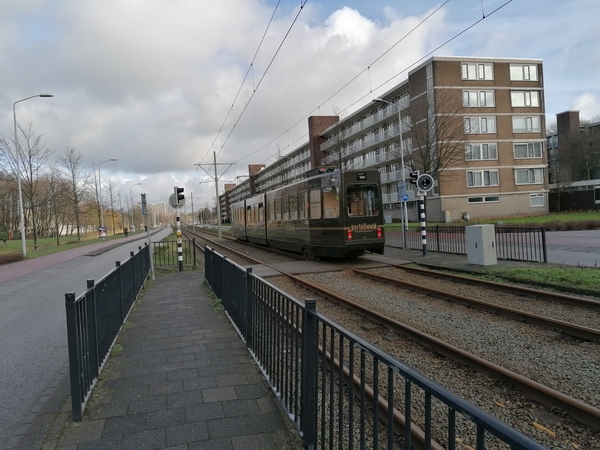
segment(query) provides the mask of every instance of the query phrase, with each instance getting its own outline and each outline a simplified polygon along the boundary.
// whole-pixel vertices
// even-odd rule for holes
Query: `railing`
[[[330,448],[410,448],[415,439],[423,442],[420,448],[443,448],[433,437],[443,440],[447,449],[455,449],[457,440],[466,448],[484,449],[502,442],[514,449],[544,449],[544,447],[447,390],[318,312],[315,301],[308,299],[303,303],[206,246],[204,277],[217,298],[221,299],[224,308],[251,352],[285,411],[302,436],[305,449]]]
[[[72,407],[73,419],[80,422],[85,406],[105,362],[122,326],[138,295],[150,270],[149,246],[145,245],[137,254],[131,253],[129,259],[123,263],[117,261],[115,269],[95,284],[93,279],[87,281],[87,291],[76,298],[75,293],[65,294]]]
[[[154,263],[155,267],[163,267],[178,266],[178,254],[177,241],[162,241],[153,243],[154,247]],[[182,239],[182,253],[184,266],[196,266],[196,252],[195,239],[187,240]]]
[[[495,226],[495,245],[497,258],[509,260],[547,263],[547,253],[545,227],[519,227]],[[436,226],[426,226],[427,251],[467,255],[465,226]],[[407,248],[418,250],[422,248],[420,226],[408,226],[406,236]],[[386,245],[394,247],[400,247],[402,241],[400,228],[396,229],[386,229]]]

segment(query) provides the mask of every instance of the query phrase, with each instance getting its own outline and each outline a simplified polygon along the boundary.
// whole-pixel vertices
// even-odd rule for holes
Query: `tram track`
[[[590,341],[600,340],[600,330],[582,326],[564,321],[550,318],[540,315],[530,313],[465,296],[433,288],[424,284],[418,284],[361,270],[353,270],[356,274],[376,280],[392,284],[401,288],[419,292],[441,300],[449,301],[491,312],[525,322],[534,324],[582,339]]]
[[[567,412],[573,419],[596,430],[600,429],[600,410],[590,405],[505,368],[470,353],[411,327],[393,320],[385,315],[371,309],[363,307],[331,290],[317,284],[309,282],[249,256],[243,254],[239,256],[251,260],[255,264],[263,264],[277,271],[305,289],[318,294],[350,309],[374,322],[381,324],[383,328],[407,336],[425,346],[433,348],[437,353],[473,367],[478,371],[494,377],[516,387],[528,396],[552,408],[557,408],[561,411]],[[595,306],[588,302],[585,306]],[[533,295],[538,291],[527,293]],[[589,338],[597,334],[586,336]]]

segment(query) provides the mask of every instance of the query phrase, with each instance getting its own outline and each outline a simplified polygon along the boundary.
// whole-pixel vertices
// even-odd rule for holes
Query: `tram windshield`
[[[347,185],[348,216],[377,216],[380,208],[378,200],[378,186],[375,184],[362,184],[358,185]]]

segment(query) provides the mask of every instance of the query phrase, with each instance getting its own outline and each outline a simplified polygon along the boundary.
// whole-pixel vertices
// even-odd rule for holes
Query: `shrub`
[[[13,263],[14,262],[22,261],[24,259],[21,253],[5,253],[4,254],[0,254],[0,265]]]

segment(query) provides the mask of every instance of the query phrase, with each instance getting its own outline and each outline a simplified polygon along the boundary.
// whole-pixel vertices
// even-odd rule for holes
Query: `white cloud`
[[[589,120],[600,115],[600,100],[597,96],[590,93],[584,93],[575,98],[572,103],[570,109],[573,110],[580,111],[580,118]]]
[[[112,174],[129,197],[128,187],[144,178],[143,187],[152,199],[168,199],[175,179],[207,198],[214,198],[214,185],[198,183],[210,178],[193,164],[200,162],[212,163],[212,151],[220,151],[219,161],[236,163],[222,178],[235,181],[235,175],[247,173],[247,164],[265,162],[279,150],[284,154],[306,141],[306,118],[310,114],[331,115],[333,106],[354,109],[402,80],[409,65],[481,16],[480,5],[466,0],[451,2],[374,64],[376,60],[441,3],[433,1],[390,6],[385,0],[308,2],[265,76],[266,70],[298,10],[298,4],[286,1],[276,16],[230,115],[226,118],[276,4],[269,0],[226,0],[209,2],[188,0],[24,0],[0,2],[0,53],[3,59],[0,88],[0,135],[11,134],[13,101],[41,92],[53,92],[54,99],[35,99],[18,105],[19,123],[33,122],[51,148],[62,154],[68,145],[84,155],[86,163],[117,156],[118,163],[102,166],[103,176]],[[435,54],[537,57],[545,60],[546,105],[549,113],[562,110],[585,92],[597,99],[598,95],[599,32],[587,12],[598,0],[574,0],[567,5],[560,1],[530,0],[537,6],[530,11],[517,8],[515,1]],[[540,32],[538,23],[556,21],[559,16],[564,24],[552,28],[552,35]],[[487,13],[504,2],[487,0],[483,3]],[[253,93],[252,101],[231,131]]]

